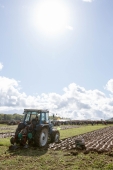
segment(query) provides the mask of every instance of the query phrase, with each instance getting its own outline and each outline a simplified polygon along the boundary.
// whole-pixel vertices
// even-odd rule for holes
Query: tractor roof
[[[29,111],[33,112],[37,112],[41,113],[41,112],[45,113],[49,113],[49,111],[47,110],[35,109],[24,109],[24,112],[31,112]]]

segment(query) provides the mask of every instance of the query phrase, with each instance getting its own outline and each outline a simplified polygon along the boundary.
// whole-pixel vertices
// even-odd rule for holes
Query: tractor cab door
[[[41,120],[40,118],[40,124],[48,124],[49,122],[49,114],[48,113],[44,113],[42,112],[40,116]]]

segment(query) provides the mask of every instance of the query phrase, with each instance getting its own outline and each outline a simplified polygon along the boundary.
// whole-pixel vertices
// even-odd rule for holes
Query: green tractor
[[[45,147],[47,145],[48,141],[58,143],[60,139],[60,134],[58,130],[53,129],[53,126],[49,119],[49,111],[47,110],[28,109],[24,109],[24,117],[23,122],[21,122],[19,123],[14,136],[10,139],[10,141],[12,145],[10,147],[22,145],[25,147],[33,144],[35,146],[41,147]]]

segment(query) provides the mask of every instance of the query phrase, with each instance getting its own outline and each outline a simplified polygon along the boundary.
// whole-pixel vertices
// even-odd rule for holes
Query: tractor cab
[[[24,114],[23,112],[24,116],[24,122],[22,122],[26,125],[31,123],[33,119],[34,121],[34,119],[37,120],[37,124],[41,125],[42,124],[48,124],[49,122],[49,111],[48,110],[44,110],[30,109],[24,109]]]

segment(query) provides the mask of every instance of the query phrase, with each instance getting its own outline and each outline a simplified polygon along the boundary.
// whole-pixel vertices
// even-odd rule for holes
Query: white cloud
[[[106,89],[111,92],[113,93],[113,79],[110,79],[107,83],[105,87],[105,89]]]
[[[92,2],[94,0],[82,0],[85,2]]]
[[[63,94],[61,95],[56,93],[52,93],[46,94],[44,93],[39,96],[40,95],[36,96],[27,95],[23,92],[22,94],[20,91],[20,82],[16,81],[15,79],[11,79],[4,77],[0,77],[0,111],[1,113],[5,112],[13,113],[17,112],[22,113],[25,107],[26,108],[27,108],[49,109],[51,113],[56,113],[62,117],[69,117],[73,119],[102,119],[112,117],[113,109],[113,96],[108,97],[102,92],[97,89],[91,90],[86,90],[85,88],[73,83],[63,89]],[[106,88],[111,90],[112,91],[113,91],[112,86],[113,81],[112,79],[107,83]]]
[[[66,28],[69,30],[73,30],[73,27],[68,25]]]
[[[2,70],[3,66],[2,62],[1,64],[0,62],[0,70]]]

